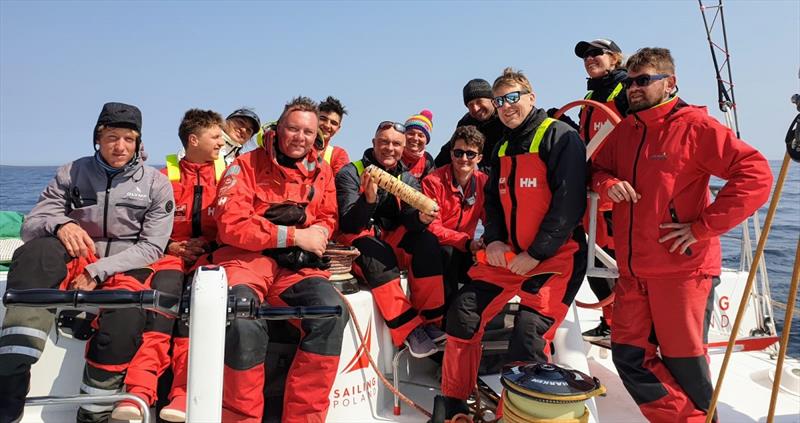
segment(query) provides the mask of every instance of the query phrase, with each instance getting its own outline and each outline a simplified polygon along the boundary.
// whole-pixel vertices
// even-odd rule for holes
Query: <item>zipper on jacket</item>
[[[201,184],[201,176],[198,168],[196,172],[197,181],[194,187],[191,217],[192,223],[192,237],[195,238],[202,236],[201,218],[202,204],[203,188]]]
[[[673,223],[680,223],[680,221],[673,200],[670,200],[669,205],[670,216]],[[691,248],[689,247],[688,246],[684,253],[687,257],[692,255]]]
[[[519,243],[517,235],[517,201],[515,189],[515,180],[517,161],[515,155],[510,156],[511,163],[509,175],[507,181],[507,185],[511,202],[509,235],[514,247],[521,251],[523,250]]]
[[[634,202],[630,201],[629,207],[630,219],[628,231],[628,265],[632,276],[636,277],[632,267],[632,252],[633,248],[632,243],[632,233],[634,217]],[[643,133],[634,159],[633,168],[633,174],[631,184],[635,192],[636,190],[637,170],[639,158],[641,153],[642,148],[646,139],[647,127],[642,121]],[[634,114],[637,129],[640,121],[638,116]]]
[[[110,192],[113,179],[116,174],[107,175],[107,185],[105,191],[104,207],[103,222],[103,238],[107,241],[104,257],[108,257],[110,253],[110,246],[111,242],[108,236],[107,231],[107,224],[109,201]]]

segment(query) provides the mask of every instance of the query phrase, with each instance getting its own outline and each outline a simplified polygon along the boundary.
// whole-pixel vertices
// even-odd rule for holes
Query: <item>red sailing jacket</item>
[[[282,166],[277,162],[275,145],[276,131],[270,130],[264,133],[264,146],[238,157],[228,168],[218,190],[215,214],[218,227],[218,240],[223,244],[251,251],[294,246],[295,227],[304,228],[316,225],[324,227],[332,234],[336,225],[337,216],[336,191],[330,166],[319,162],[316,149],[311,148],[307,156],[295,162],[291,168]],[[300,224],[274,224],[266,216],[271,212],[280,215],[298,213],[303,217]]]
[[[173,227],[170,239],[174,241],[185,241],[191,238],[202,238],[208,243],[215,241],[217,232],[213,203],[216,197],[217,181],[216,168],[214,162],[194,163],[183,158],[178,163],[180,180],[171,180],[174,197],[175,210]],[[168,169],[164,168],[160,171],[169,177]]]
[[[454,181],[452,164],[448,164],[435,170],[423,179],[422,184],[423,193],[436,201],[439,206],[439,216],[427,227],[438,239],[441,245],[448,245],[463,251],[469,251],[469,242],[473,239],[479,218],[484,220],[484,188],[489,177],[477,169],[470,179],[465,193]]]
[[[733,228],[768,200],[772,177],[767,161],[757,150],[736,138],[732,131],[708,115],[705,107],[691,106],[676,97],[655,107],[629,115],[617,126],[593,161],[592,187],[604,201],[610,201],[607,192],[610,187],[621,180],[628,181],[642,197],[637,203],[620,202],[613,206],[613,221],[617,263],[623,276],[654,278],[699,275],[719,275],[721,263],[720,235]],[[660,224],[675,221],[685,223],[692,222],[691,231],[698,241],[684,255],[668,252],[673,240],[661,244],[657,240],[671,230],[658,228]],[[709,181],[711,175],[727,180],[714,202],[710,202]]]
[[[319,154],[325,162],[331,166],[334,176],[338,173],[340,169],[350,163],[350,159],[346,151],[342,148],[338,146],[331,146],[329,143]]]

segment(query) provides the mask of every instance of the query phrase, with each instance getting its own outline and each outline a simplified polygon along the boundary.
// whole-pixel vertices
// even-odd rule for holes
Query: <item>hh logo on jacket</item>
[[[538,187],[538,183],[537,178],[531,178],[525,177],[527,178],[520,178],[519,180],[520,188],[536,188]]]

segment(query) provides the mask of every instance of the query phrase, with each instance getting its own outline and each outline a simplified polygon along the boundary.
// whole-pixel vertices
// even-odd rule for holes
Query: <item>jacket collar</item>
[[[646,123],[654,123],[668,119],[673,114],[683,107],[687,106],[687,104],[677,96],[673,96],[667,100],[650,108],[633,113],[631,113],[636,120]]]
[[[467,182],[467,186],[465,190],[459,185],[455,177],[453,164],[451,163],[447,165],[447,169],[444,176],[445,184],[450,187],[451,191],[460,195],[462,199],[462,203],[467,203],[467,205],[471,205],[475,203],[477,192],[477,179],[476,175],[477,169],[475,169]]]
[[[302,174],[306,176],[310,175],[316,172],[319,168],[317,160],[317,151],[313,146],[309,150],[306,156],[301,159],[296,160],[293,167],[301,171]],[[277,156],[279,153],[276,146],[277,141],[277,132],[273,129],[269,129],[264,134],[264,143],[262,148],[266,151],[268,157],[271,163],[278,167],[282,167],[277,160]]]

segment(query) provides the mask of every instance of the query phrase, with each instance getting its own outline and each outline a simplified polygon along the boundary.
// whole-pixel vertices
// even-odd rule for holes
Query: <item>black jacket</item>
[[[489,120],[482,122],[477,120],[467,113],[458,122],[456,127],[472,125],[476,127],[485,136],[485,141],[483,149],[483,157],[477,166],[487,174],[490,163],[490,156],[496,145],[503,138],[503,134],[505,127],[499,119],[496,111]],[[451,163],[450,146],[449,142],[444,144],[433,162],[437,168],[445,165]]]
[[[550,206],[541,223],[533,243],[526,248],[529,255],[538,260],[543,260],[553,256],[560,247],[566,243],[581,222],[586,206],[586,155],[585,146],[575,130],[563,122],[555,121],[550,126],[542,139],[538,153],[542,161],[546,164],[548,185],[552,194]],[[489,180],[485,188],[485,207],[486,217],[484,239],[487,244],[499,240],[505,242],[508,238],[508,230],[505,223],[504,214],[498,191],[498,183],[500,171],[497,146],[491,155],[491,170]],[[524,122],[514,130],[506,129],[504,139],[510,140],[505,155],[527,154],[535,129],[543,122],[547,115],[543,109],[533,109]]]
[[[336,176],[335,180],[339,215],[339,230],[345,233],[356,234],[374,226],[382,230],[391,230],[403,225],[410,231],[421,231],[427,227],[420,221],[417,210],[406,204],[401,202],[393,195],[382,189],[378,188],[378,198],[376,204],[368,204],[365,197],[360,191],[360,176],[354,163],[350,163],[342,168]],[[395,176],[400,175],[401,180],[415,189],[420,191],[420,183],[399,160],[397,166],[387,172]],[[365,151],[361,160],[364,168],[373,164],[384,170],[373,158],[373,149],[369,148]]]
[[[601,78],[591,79],[587,79],[587,90],[592,91],[591,95],[588,99],[604,103],[608,97],[620,82],[627,78],[627,71],[624,69],[615,69],[605,76]],[[625,88],[623,88],[614,99],[615,105],[620,114],[623,119],[627,114],[628,107],[628,102]],[[581,123],[586,126],[579,132],[584,139],[588,144],[588,123],[591,119],[594,109],[590,108],[587,112],[586,122]]]

